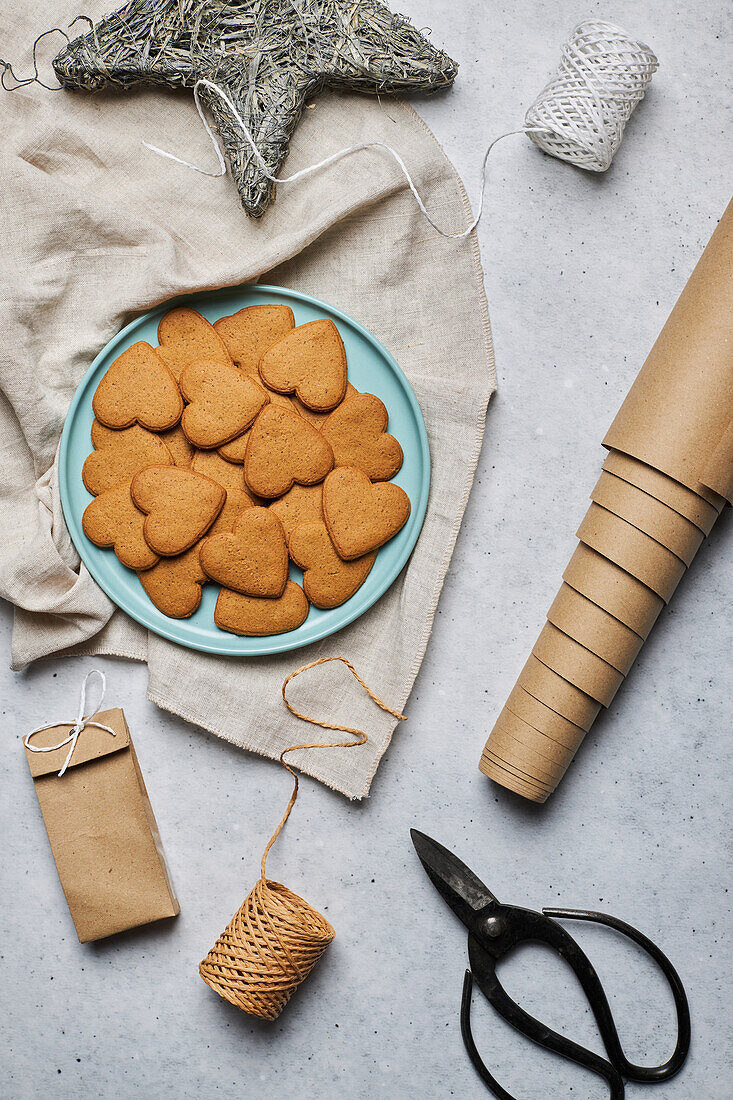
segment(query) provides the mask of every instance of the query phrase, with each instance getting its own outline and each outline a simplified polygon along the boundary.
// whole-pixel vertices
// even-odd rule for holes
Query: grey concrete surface
[[[11,611],[2,608],[0,691],[5,732],[0,819],[3,839],[0,1093],[7,1098],[254,1098],[258,1100],[477,1097],[484,1094],[461,1045],[457,1016],[467,949],[462,930],[430,885],[414,857],[407,830],[415,824],[456,850],[503,900],[535,907],[553,903],[604,908],[636,924],[669,952],[688,987],[693,1017],[693,1051],[681,1077],[649,1092],[660,1100],[729,1098],[730,1003],[731,511],[705,543],[609,712],[596,724],[556,796],[540,809],[492,785],[476,771],[482,744],[536,637],[569,555],[603,456],[600,440],[726,204],[730,182],[729,11],[724,3],[615,0],[615,4],[401,0],[399,6],[462,63],[453,92],[417,105],[474,194],[482,151],[489,138],[518,124],[555,63],[570,28],[588,14],[612,18],[650,42],[662,65],[609,173],[593,177],[542,155],[522,137],[503,143],[492,155],[485,219],[479,229],[500,386],[490,408],[480,466],[422,672],[368,802],[354,806],[307,779],[292,822],[272,856],[271,872],[323,910],[337,929],[336,942],[278,1023],[261,1026],[210,993],[195,968],[256,878],[260,851],[287,798],[289,782],[273,763],[247,756],[158,710],[145,699],[146,669],[120,660],[45,662],[19,675],[7,671]],[[71,714],[81,674],[95,664],[109,673],[111,698],[125,707],[183,907],[176,921],[80,948],[61,894],[18,736],[45,718]],[[654,970],[613,935],[582,928],[578,933],[607,985],[631,1057],[662,1060],[672,1045],[670,1000]],[[506,1087],[524,1099],[607,1096],[601,1081],[516,1039],[477,999],[475,1007],[478,1045]],[[560,964],[533,949],[506,964],[505,983],[527,1006],[581,1042],[598,1043],[582,994]],[[629,1084],[628,1097],[643,1097],[647,1089]]]

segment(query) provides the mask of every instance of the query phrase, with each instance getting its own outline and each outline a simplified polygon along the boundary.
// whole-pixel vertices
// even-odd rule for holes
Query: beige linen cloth
[[[2,97],[2,297],[0,328],[0,595],[14,604],[13,669],[52,654],[116,654],[148,662],[150,700],[243,748],[276,758],[288,744],[329,738],[288,714],[280,695],[282,680],[296,667],[324,655],[343,654],[388,705],[403,710],[425,652],[438,598],[464,511],[480,449],[487,403],[495,385],[491,338],[476,238],[445,240],[423,219],[394,160],[382,151],[360,152],[293,185],[280,185],[275,203],[259,222],[245,217],[231,178],[209,179],[156,156],[140,144],[144,138],[199,164],[214,165],[215,159],[188,94],[145,89],[132,92],[52,93],[33,85]],[[132,317],[180,293],[257,280],[279,284],[325,299],[363,323],[395,356],[415,389],[427,425],[432,459],[432,481],[426,521],[411,560],[388,592],[363,617],[336,635],[298,652],[258,660],[208,656],[171,644],[143,629],[115,607],[90,577],[70,541],[60,506],[54,464],[60,433],[74,391],[97,352]],[[303,115],[285,168],[288,174],[356,141],[380,140],[400,151],[433,218],[455,232],[470,224],[470,208],[460,180],[430,132],[408,105],[393,99],[323,95]],[[305,750],[291,757],[302,770],[352,798],[364,798],[397,722],[373,706],[342,664],[331,663],[304,674],[290,687],[291,700],[305,713],[365,729],[369,742],[356,750]],[[54,19],[64,26],[78,11],[44,3],[17,4],[2,30],[0,56],[16,59],[16,71],[29,70],[30,43]],[[107,7],[94,4],[87,13],[97,19]]]

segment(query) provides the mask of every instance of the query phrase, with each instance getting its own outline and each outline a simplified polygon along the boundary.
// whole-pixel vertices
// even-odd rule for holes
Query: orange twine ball
[[[280,883],[267,879],[265,872],[267,855],[288,819],[298,795],[299,776],[283,758],[297,749],[358,747],[367,741],[366,733],[358,729],[327,723],[298,712],[286,698],[287,684],[299,674],[318,665],[334,661],[343,662],[367,693],[380,708],[403,721],[405,716],[389,707],[367,686],[350,663],[344,657],[330,657],[317,660],[294,671],[282,684],[282,695],[286,706],[297,717],[325,729],[337,730],[354,735],[357,739],[349,742],[317,743],[290,746],[280,755],[280,761],[293,777],[294,787],[283,818],[266,846],[261,863],[261,876],[214,946],[199,966],[200,976],[217,994],[249,1014],[267,1020],[275,1020],[298,988],[319,960],[334,937],[334,930],[327,920],[307,902]]]
[[[308,975],[333,939],[335,932],[327,920],[304,900],[278,882],[259,879],[213,948],[199,966],[201,977],[220,996],[249,1014],[268,1020],[277,1018],[299,985]]]

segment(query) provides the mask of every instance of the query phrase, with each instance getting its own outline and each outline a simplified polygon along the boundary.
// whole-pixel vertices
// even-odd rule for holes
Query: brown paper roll
[[[730,333],[733,314],[733,202],[728,207],[604,439],[604,447],[629,454],[695,491],[699,496],[706,496],[705,470],[719,450],[733,418],[733,340]],[[716,480],[716,489],[730,499],[733,486],[733,469],[728,468],[720,482]]]
[[[662,607],[671,597],[703,535],[709,533],[724,498],[733,501],[733,207],[731,203],[603,441],[609,452],[594,498],[577,533],[580,543],[563,575],[565,583],[548,616],[548,620],[485,747],[480,767],[487,776],[535,801],[545,801],[547,785],[554,785],[555,741],[569,749],[576,743],[573,728],[589,729],[602,704],[608,705],[639,645],[621,627],[645,639]],[[621,625],[604,618],[604,611]]]
[[[716,503],[712,503],[681,484],[632,457],[617,451],[610,451],[603,465],[603,469],[644,491],[677,512],[696,525],[705,535],[709,534],[725,502],[724,497],[716,497]]]
[[[479,770],[489,778],[508,789],[530,800],[540,804],[545,802],[551,793],[536,786],[522,781],[495,763],[485,752],[480,759]]]
[[[671,551],[689,567],[704,538],[703,533],[692,523],[649,494],[604,470],[591,493],[591,499],[595,502],[636,527]]]
[[[607,612],[568,585],[563,583],[547,614],[548,621],[626,676],[643,643],[644,639]]]
[[[577,746],[572,748],[563,746],[525,723],[505,707],[500,714],[490,735],[489,744],[493,740],[495,734],[508,737],[535,750],[548,762],[558,765],[567,766],[574,756]]]
[[[660,596],[619,566],[588,546],[581,542],[577,547],[563,575],[564,581],[571,587],[618,619],[636,633],[645,638],[648,634],[665,604]]]
[[[536,782],[544,784],[553,790],[559,780],[564,774],[570,762],[556,762],[544,757],[535,749],[523,742],[519,742],[509,734],[495,726],[487,744],[487,751],[493,754],[494,760],[507,759],[512,766],[528,775]]]
[[[488,746],[484,751],[484,755],[496,765],[530,787],[535,787],[538,791],[549,795],[554,788],[554,784],[544,782],[533,774],[524,770],[512,762],[506,760],[501,756],[495,753]]]
[[[573,723],[525,691],[521,684],[517,683],[510,694],[502,714],[509,711],[522,721],[525,725],[535,730],[541,735],[553,740],[562,747],[574,752],[582,741],[586,732],[584,728]]]
[[[733,501],[733,415],[727,428],[712,455],[705,466],[702,475],[702,480],[705,486],[720,494],[729,501]]]
[[[519,677],[518,684],[527,692],[545,705],[576,725],[588,730],[601,708],[601,704],[576,687],[542,662],[532,652]]]
[[[591,503],[590,507],[576,533],[578,538],[584,543],[610,559],[650,588],[668,602],[685,571],[685,564],[669,550],[630,524],[595,503]]]
[[[623,674],[576,641],[556,628],[552,623],[546,622],[533,649],[533,653],[544,663],[592,698],[607,707],[623,681]]]

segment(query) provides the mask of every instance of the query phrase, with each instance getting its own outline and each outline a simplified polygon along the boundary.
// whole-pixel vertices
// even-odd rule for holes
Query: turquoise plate
[[[359,617],[385,593],[406,563],[418,537],[426,512],[430,478],[430,460],[426,429],[414,392],[396,361],[368,330],[340,311],[307,295],[273,286],[249,285],[185,296],[150,311],[126,326],[96,357],[74,395],[62,434],[59,458],[60,495],[65,519],[74,544],[91,575],[115,604],[148,629],[169,640],[197,650],[232,656],[257,656],[296,649],[329,636]],[[250,305],[281,302],[294,310],[296,325],[327,316],[335,322],[346,347],[349,379],[357,389],[379,395],[389,411],[389,431],[399,439],[404,452],[404,463],[394,481],[406,491],[411,501],[411,516],[402,531],[380,550],[367,580],[353,597],[336,609],[322,611],[311,606],[307,619],[296,631],[263,637],[241,637],[221,631],[212,618],[219,586],[205,585],[200,608],[189,619],[177,620],[165,616],[150,602],[135,573],[122,566],[111,549],[102,550],[88,540],[80,527],[83,511],[92,498],[82,483],[82,466],[91,449],[92,398],[99,381],[113,360],[139,339],[157,345],[157,326],[160,316],[174,305],[190,304],[211,321]],[[300,583],[303,575],[291,565],[291,577]]]

